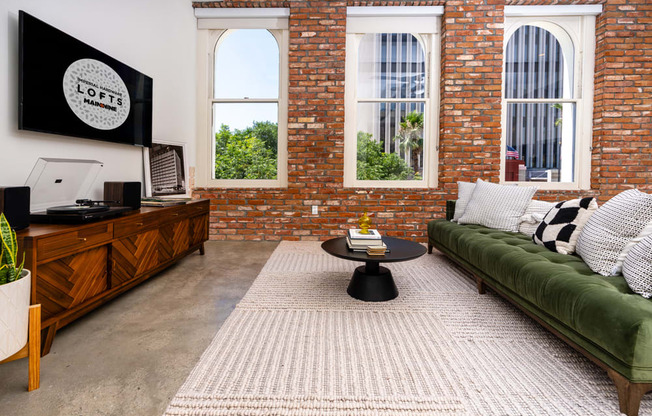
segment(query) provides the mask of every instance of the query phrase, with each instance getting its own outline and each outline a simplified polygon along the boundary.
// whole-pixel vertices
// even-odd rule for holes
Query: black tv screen
[[[19,15],[19,129],[51,133],[121,143],[150,147],[152,138],[152,89],[153,83],[151,78],[34,17],[20,10]]]

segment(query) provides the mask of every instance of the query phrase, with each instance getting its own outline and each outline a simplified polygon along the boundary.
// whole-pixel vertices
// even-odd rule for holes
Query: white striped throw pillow
[[[478,179],[473,193],[464,213],[458,222],[461,224],[477,224],[496,229],[507,231],[518,232],[519,222],[537,189],[536,187],[532,187],[510,186],[495,184]]]

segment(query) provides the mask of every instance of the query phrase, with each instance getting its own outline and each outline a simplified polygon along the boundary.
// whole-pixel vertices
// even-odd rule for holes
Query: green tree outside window
[[[227,125],[222,125],[215,135],[215,179],[277,179],[277,124],[269,121],[263,122],[254,122],[252,126],[240,130],[236,129],[232,132]]]

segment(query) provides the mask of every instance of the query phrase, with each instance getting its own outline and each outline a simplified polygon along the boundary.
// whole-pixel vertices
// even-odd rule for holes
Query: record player
[[[115,217],[132,210],[134,208],[122,206],[110,206],[114,201],[94,201],[88,197],[97,177],[103,166],[101,162],[94,160],[39,158],[26,183],[31,188],[30,221],[34,223],[56,223],[77,224]]]

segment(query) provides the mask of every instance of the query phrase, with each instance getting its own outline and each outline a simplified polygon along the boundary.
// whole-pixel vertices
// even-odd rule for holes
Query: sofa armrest
[[[452,220],[454,216],[456,200],[447,200],[446,203],[446,220],[450,221],[451,220]]]

